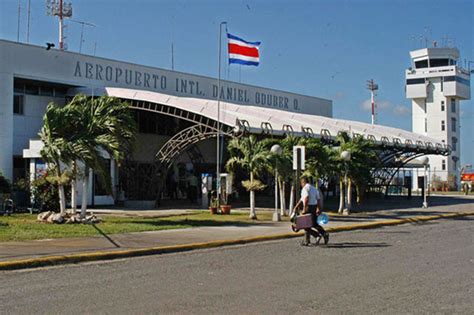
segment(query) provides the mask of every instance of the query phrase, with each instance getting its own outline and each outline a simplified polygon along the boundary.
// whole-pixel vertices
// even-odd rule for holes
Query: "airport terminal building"
[[[383,144],[411,148],[437,148],[445,153],[445,146],[426,136],[394,128],[332,118],[332,100],[225,81],[221,81],[221,88],[218,92],[217,80],[212,78],[53,49],[47,51],[44,47],[0,40],[0,171],[11,180],[29,176],[33,178],[46,168],[40,156],[41,143],[37,137],[42,125],[42,118],[48,103],[64,104],[74,95],[79,92],[94,96],[106,94],[128,101],[138,124],[139,133],[133,153],[120,168],[111,159],[110,168],[114,188],[124,191],[126,200],[154,200],[149,188],[152,183],[151,174],[155,175],[154,165],[159,161],[173,169],[178,176],[184,171],[193,169],[197,172],[215,171],[216,159],[216,145],[217,97],[219,92],[221,103],[220,119],[224,134],[230,135],[237,131],[246,130],[251,133],[281,135],[291,132],[298,136],[333,137],[342,130],[360,134]],[[94,192],[90,198],[90,204],[110,204],[114,202],[112,195],[108,197],[92,175],[89,182]]]

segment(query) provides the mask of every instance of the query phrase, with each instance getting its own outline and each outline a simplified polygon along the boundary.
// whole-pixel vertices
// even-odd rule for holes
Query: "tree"
[[[42,159],[49,164],[51,168],[55,170],[54,179],[54,183],[58,186],[59,198],[59,207],[61,215],[66,213],[66,204],[64,186],[69,180],[64,172],[64,167],[72,161],[74,157],[71,147],[71,140],[75,132],[72,122],[76,119],[75,114],[68,106],[61,107],[54,103],[50,103],[43,118],[43,126],[39,134],[43,144],[41,152]]]
[[[242,182],[243,186],[250,192],[250,213],[249,217],[252,219],[257,219],[255,207],[255,191],[263,189],[264,185],[258,180],[255,177],[259,175],[267,168],[270,155],[268,146],[268,142],[258,140],[254,135],[237,138],[234,138],[230,140],[227,148],[230,154],[230,159],[226,162],[226,167],[229,172],[235,171],[238,166],[246,170],[249,174],[249,181]]]
[[[132,147],[136,132],[136,124],[127,103],[123,102],[116,98],[104,96],[95,99],[82,95],[76,95],[73,100],[68,105],[79,113],[76,123],[78,138],[75,144],[75,161],[78,160],[84,164],[83,187],[83,192],[81,206],[81,216],[85,216],[87,209],[88,189],[88,185],[90,169],[93,169],[100,177],[104,183],[108,192],[112,194],[112,185],[107,164],[104,158],[105,152],[119,164],[123,159]]]
[[[94,169],[104,181],[109,191],[111,191],[110,177],[104,163],[103,153],[106,152],[117,161],[121,160],[131,146],[136,130],[136,126],[127,104],[115,98],[105,96],[95,99],[80,94],[75,96],[71,102],[62,107],[53,103],[49,104],[43,120],[44,124],[39,135],[44,145],[41,154],[44,160],[49,164],[54,166],[59,193],[60,205],[60,210],[63,215],[66,211],[64,185],[69,179],[64,169],[72,164],[72,182],[73,189],[71,198],[75,200],[75,186],[77,174],[77,161],[82,162],[85,166],[83,182],[83,196],[81,210],[81,215],[84,216],[87,208],[87,195],[89,168]]]
[[[286,209],[286,203],[285,199],[286,193],[285,188],[288,182],[291,186],[290,193],[290,199],[288,203],[289,207],[289,212],[291,212],[293,206],[292,201],[294,197],[295,192],[294,190],[295,188],[293,180],[294,179],[293,162],[293,147],[299,144],[300,139],[288,134],[287,136],[279,141],[279,144],[282,148],[282,154],[278,158],[278,167],[280,186],[281,188],[280,193],[281,197],[280,197],[282,209]],[[285,214],[286,210],[281,210],[282,214]]]
[[[1,172],[0,173],[0,194],[6,194],[11,192],[11,185],[9,181],[5,178]]]
[[[344,175],[347,171],[347,205],[344,207],[350,212],[352,205],[352,184],[355,184],[356,187],[358,203],[362,203],[362,197],[368,184],[372,181],[371,170],[378,164],[378,156],[376,152],[374,144],[361,136],[362,135],[355,135],[351,138],[347,132],[342,132],[337,136],[337,140],[339,143],[339,149],[335,151],[332,159],[335,165],[335,169],[339,176],[340,189],[341,193],[340,195],[339,212],[342,213],[344,206],[344,197],[343,193],[344,189]],[[350,152],[351,156],[350,160],[346,162],[341,160],[340,155],[344,151]]]

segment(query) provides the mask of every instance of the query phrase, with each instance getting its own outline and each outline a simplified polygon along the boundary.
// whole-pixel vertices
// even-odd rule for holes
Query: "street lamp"
[[[346,162],[350,161],[351,157],[351,153],[348,151],[342,151],[340,155],[341,158],[344,162],[345,171],[344,178],[344,192],[340,192],[345,194],[344,195],[344,206],[343,213],[344,215],[348,215],[350,210],[348,207],[347,185],[348,181],[347,174],[348,176],[348,163]]]
[[[275,161],[275,210],[273,216],[273,221],[281,221],[281,217],[279,212],[278,211],[278,176],[277,161]],[[280,145],[276,144],[271,147],[271,153],[275,155],[280,156],[283,152],[283,151]]]
[[[428,208],[427,197],[426,186],[427,188],[427,168],[429,164],[429,158],[425,156],[425,157],[420,158],[419,160],[424,167],[424,171],[423,190],[423,202],[422,207],[424,208]]]

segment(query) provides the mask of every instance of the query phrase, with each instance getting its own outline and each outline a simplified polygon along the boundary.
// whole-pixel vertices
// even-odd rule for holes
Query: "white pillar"
[[[13,174],[13,101],[13,74],[5,73],[0,72],[0,170],[7,179],[12,180]]]

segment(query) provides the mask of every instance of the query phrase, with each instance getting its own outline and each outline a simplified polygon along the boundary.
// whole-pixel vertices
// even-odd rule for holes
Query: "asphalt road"
[[[474,307],[474,219],[471,217],[436,221],[418,225],[407,225],[377,229],[333,234],[329,247],[300,247],[296,239],[193,252],[33,270],[0,273],[0,313],[10,314],[21,313],[60,314],[81,313],[134,314],[157,313],[283,314],[294,313],[442,313],[471,314]]]

